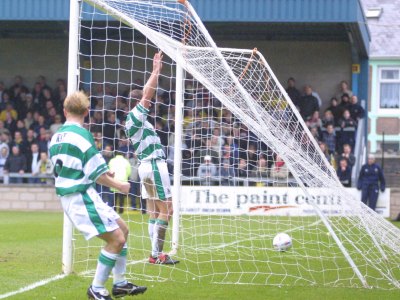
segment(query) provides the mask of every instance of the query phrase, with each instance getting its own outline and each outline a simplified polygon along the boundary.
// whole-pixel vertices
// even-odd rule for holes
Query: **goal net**
[[[261,53],[255,50],[217,48],[189,1],[163,0],[91,0],[81,4],[79,19],[79,86],[90,94],[91,114],[87,124],[104,155],[108,157],[117,149],[126,152],[132,166],[132,191],[122,204],[115,202],[116,209],[125,208],[121,216],[130,224],[128,274],[134,279],[187,281],[191,280],[226,283],[281,285],[305,285],[400,288],[400,230],[361,203],[355,195],[342,187],[337,176]],[[124,134],[125,117],[135,104],[130,90],[142,89],[151,72],[153,54],[160,50],[165,54],[156,94],[148,119],[154,125],[163,145],[173,186],[174,216],[167,232],[165,249],[182,262],[172,267],[149,264],[150,242],[147,231],[148,215],[144,213],[137,170],[138,162]],[[74,270],[81,274],[92,274],[101,242],[86,243],[77,232],[73,237]],[[291,236],[293,245],[287,252],[276,251],[272,244],[273,237],[281,231]],[[113,202],[116,196],[109,190],[99,189],[104,200]]]

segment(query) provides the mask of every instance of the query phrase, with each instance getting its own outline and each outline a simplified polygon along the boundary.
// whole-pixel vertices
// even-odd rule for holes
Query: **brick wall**
[[[55,211],[60,211],[62,210],[60,202],[55,193],[54,187],[39,187],[23,185],[18,185],[12,186],[2,185],[0,188],[0,210],[24,210]]]

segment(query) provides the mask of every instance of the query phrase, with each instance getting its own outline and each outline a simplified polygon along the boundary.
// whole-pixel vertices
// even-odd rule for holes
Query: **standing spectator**
[[[217,176],[217,167],[212,163],[212,159],[211,156],[207,155],[204,158],[204,163],[200,164],[200,165],[197,171],[197,176],[199,177],[201,185],[203,185],[207,186],[211,185],[211,178]]]
[[[40,159],[35,169],[32,170],[32,174],[36,176],[38,175],[41,176],[46,176],[51,177],[49,176],[53,174],[53,165],[51,161],[48,157],[48,156],[47,152],[41,152],[40,155]],[[40,181],[41,183],[45,183],[49,184],[53,183],[51,179],[41,178]]]
[[[322,120],[321,120],[319,115],[319,111],[315,111],[306,121],[306,125],[307,125],[309,129],[314,128],[314,127],[317,128],[318,132],[321,132],[322,126]]]
[[[344,80],[340,82],[340,90],[336,96],[339,100],[345,94],[347,94],[350,98],[353,94],[352,92],[349,88],[349,85],[347,81]]]
[[[332,97],[330,100],[330,106],[325,110],[327,111],[331,111],[333,115],[335,124],[338,122],[342,115],[341,106],[340,108],[338,100],[336,97]]]
[[[341,159],[339,162],[339,166],[337,170],[337,175],[340,181],[344,187],[351,187],[351,168],[352,167],[348,166],[348,161],[345,159]]]
[[[288,95],[294,104],[297,105],[301,97],[300,91],[295,87],[295,79],[292,77],[290,77],[287,82],[287,86],[286,91]]]
[[[130,191],[131,197],[131,209],[136,209],[137,207],[137,198],[139,197],[141,205],[140,209],[141,209],[142,214],[145,213],[146,208],[145,203],[147,201],[141,201],[140,188],[140,181],[138,169],[139,165],[139,161],[136,154],[135,153],[129,158],[129,162],[132,170],[131,174],[129,178],[129,182],[131,183],[131,187]]]
[[[28,156],[27,154],[27,172],[36,175],[39,173],[39,166],[40,156],[39,149],[38,145],[35,143],[31,145],[31,152]],[[39,183],[39,179],[37,178],[30,178],[29,177],[28,182],[33,184],[35,183]]]
[[[327,126],[330,125],[335,125],[335,121],[333,113],[329,110],[325,110],[324,115],[321,121],[322,121],[323,130],[326,130]]]
[[[234,169],[232,165],[230,165],[225,159],[221,165],[219,170],[220,176],[220,184],[223,186],[229,186],[234,185],[235,170]]]
[[[251,172],[252,173],[251,177],[253,177],[257,178],[257,182],[256,185],[259,186],[265,186],[267,185],[265,181],[268,177],[269,175],[268,169],[268,165],[267,161],[264,157],[260,157],[260,159],[258,160],[256,169]]]
[[[18,118],[18,114],[16,110],[14,109],[12,104],[11,103],[7,103],[4,110],[0,112],[0,120],[2,121],[6,121],[8,118],[8,116],[6,115],[10,114],[10,115],[13,120],[17,120]]]
[[[349,107],[350,114],[352,119],[354,119],[357,123],[358,125],[358,121],[363,118],[365,114],[365,110],[363,108],[359,103],[358,105],[358,97],[354,95],[351,98],[351,99]]]
[[[7,159],[8,157],[9,152],[9,148],[7,147],[0,147],[0,178],[2,183],[3,181],[4,171],[4,167]]]
[[[354,165],[356,161],[356,159],[353,153],[352,154],[352,149],[350,145],[348,144],[344,144],[343,146],[342,153],[339,157],[339,160],[343,158],[347,160],[348,162],[349,167],[352,168]]]
[[[339,105],[341,117],[342,117],[345,110],[349,110],[350,106],[350,96],[349,98],[348,94],[343,94],[341,98],[341,101]]]
[[[303,119],[306,120],[316,111],[319,111],[319,107],[317,98],[312,95],[312,90],[311,86],[307,85],[304,88],[305,95],[301,97],[297,105],[299,108],[300,113]]]
[[[383,173],[381,169],[375,162],[375,157],[372,155],[368,155],[368,163],[362,166],[359,176],[357,187],[362,193],[362,202],[367,205],[373,210],[377,209],[376,208],[377,201],[379,194],[379,188],[383,193],[385,190],[385,179]]]
[[[10,173],[18,173],[22,175],[26,172],[27,168],[27,162],[25,156],[20,153],[20,150],[18,146],[13,146],[12,149],[12,154],[8,156],[4,166],[4,172],[5,174]],[[14,178],[10,178],[10,183],[21,183],[23,182],[23,178],[18,177],[18,178],[12,177]]]
[[[336,137],[335,130],[333,124],[329,124],[326,129],[327,130],[322,133],[322,140],[326,145],[328,149],[329,154],[335,154],[336,150]]]
[[[244,158],[240,158],[239,160],[238,171],[238,176],[241,178],[247,178],[248,176],[248,167],[247,162]]]
[[[114,173],[114,178],[121,182],[127,182],[131,174],[131,166],[128,160],[124,157],[122,152],[117,150],[115,153],[115,157],[111,159],[109,163],[109,167],[110,171]],[[124,210],[124,205],[125,199],[128,195],[120,193],[117,189],[111,188],[111,191],[114,192],[114,199],[113,203],[109,204],[110,206],[114,207],[114,210],[122,214]]]
[[[278,153],[275,156],[275,160],[271,168],[271,173],[270,175],[273,180],[273,185],[279,187],[286,187],[288,182],[289,172],[287,167],[285,163]]]
[[[57,114],[54,119],[54,123],[50,126],[50,130],[53,135],[62,125],[62,120],[61,115]]]
[[[339,122],[340,128],[341,126],[340,140],[339,145],[342,146],[345,144],[349,144],[350,145],[352,149],[354,149],[355,143],[356,126],[356,122],[351,118],[349,110],[346,109],[343,113],[343,117]]]

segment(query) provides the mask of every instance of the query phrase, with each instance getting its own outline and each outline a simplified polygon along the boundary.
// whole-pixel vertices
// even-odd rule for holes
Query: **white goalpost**
[[[188,0],[71,0],[68,93],[81,87],[91,96],[91,111],[87,126],[94,136],[99,149],[108,157],[114,149],[124,149],[131,162],[134,175],[138,162],[124,134],[125,116],[135,105],[129,95],[132,89],[142,89],[151,71],[153,54],[161,49],[165,57],[156,95],[148,117],[159,135],[167,157],[172,187],[174,213],[166,239],[167,251],[182,262],[173,267],[157,266],[146,263],[150,248],[147,227],[148,217],[141,201],[139,178],[132,175],[132,191],[123,204],[124,211],[121,215],[130,226],[129,249],[129,274],[133,279],[186,281],[195,280],[222,283],[273,285],[307,285],[391,288],[400,288],[400,230],[360,202],[353,192],[342,187],[334,169],[327,160],[262,54],[257,50],[218,48]],[[72,228],[72,224],[65,218],[63,248],[63,271],[68,274],[74,271],[90,274],[93,270],[100,241],[85,242]],[[285,252],[277,252],[272,245],[273,236],[283,231],[292,237],[293,247]],[[114,194],[108,190],[99,189],[104,201],[114,202]]]

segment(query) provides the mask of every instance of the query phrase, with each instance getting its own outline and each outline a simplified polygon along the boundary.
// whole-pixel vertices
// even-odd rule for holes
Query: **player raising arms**
[[[162,252],[164,244],[166,232],[173,210],[171,195],[170,181],[164,152],[159,138],[153,126],[147,120],[151,101],[155,93],[159,76],[162,68],[162,53],[158,52],[154,56],[152,73],[144,87],[143,91],[137,90],[131,91],[130,96],[133,100],[140,101],[128,114],[125,127],[126,133],[132,143],[134,149],[140,162],[138,170],[142,186],[142,196],[147,202],[147,211],[149,215],[149,220],[148,229],[152,248],[149,262],[155,264],[175,264],[179,262],[170,257]]]
[[[116,180],[109,171],[104,159],[95,147],[94,140],[90,132],[83,128],[84,118],[89,114],[89,99],[83,92],[75,92],[67,97],[64,102],[64,113],[67,121],[54,135],[50,144],[50,154],[54,167],[56,193],[60,198],[64,211],[76,228],[88,239],[96,236],[105,241],[106,245],[101,251],[92,285],[88,288],[87,295],[90,299],[108,300],[112,299],[104,284],[113,270],[113,283],[112,294],[116,297],[122,297],[128,295],[134,295],[145,292],[147,288],[134,285],[125,279],[127,247],[128,227],[115,211],[103,202],[93,186],[96,183],[116,189],[125,194],[129,192],[130,184]]]

